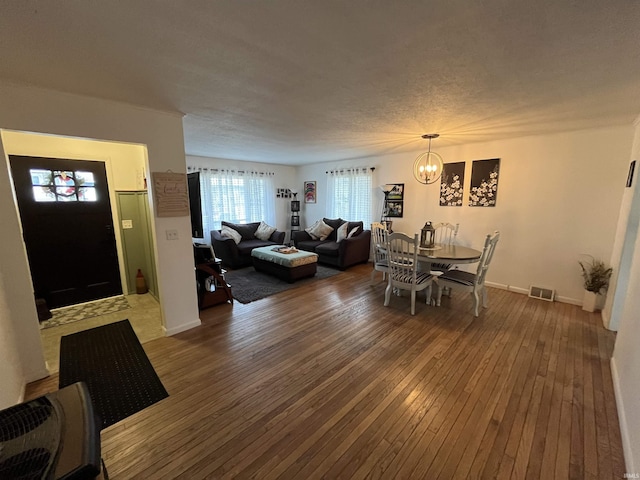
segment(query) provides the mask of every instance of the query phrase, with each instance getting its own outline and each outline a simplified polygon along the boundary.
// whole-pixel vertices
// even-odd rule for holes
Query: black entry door
[[[103,162],[70,160],[10,155],[10,161],[36,299],[44,297],[50,309],[122,294],[121,283],[105,166]]]

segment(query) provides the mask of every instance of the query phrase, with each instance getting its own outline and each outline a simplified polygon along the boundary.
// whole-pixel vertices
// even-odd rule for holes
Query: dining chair
[[[459,223],[454,225],[446,222],[434,224],[434,235],[435,243],[440,244],[453,244],[455,243],[459,228]],[[452,269],[454,265],[447,263],[433,263],[430,267],[432,275],[440,275]]]
[[[485,277],[493,257],[496,246],[500,236],[500,232],[496,231],[492,234],[487,235],[482,253],[475,273],[472,273],[460,270],[450,270],[437,277],[437,294],[436,305],[440,305],[443,288],[455,289],[470,292],[474,299],[474,313],[477,318],[479,314],[480,296],[482,296],[482,306],[487,309],[487,293],[485,285]]]
[[[375,284],[375,277],[377,272],[382,272],[382,279],[385,280],[389,269],[386,251],[386,244],[388,232],[384,224],[377,222],[373,222],[371,225],[372,239],[372,248],[373,270],[371,276],[371,285]]]
[[[386,248],[389,268],[388,275],[388,284],[385,291],[385,297],[384,306],[388,306],[390,301],[392,291],[397,290],[409,290],[411,293],[411,315],[415,315],[415,306],[416,292],[426,290],[426,303],[431,304],[431,292],[433,277],[429,272],[420,272],[418,269],[418,261],[419,237],[416,233],[413,238],[401,233],[392,233],[387,236]]]
[[[451,244],[455,243],[459,228],[459,223],[454,225],[450,223],[446,222],[441,222],[443,223],[438,223],[433,226],[434,232],[435,243],[444,244]]]

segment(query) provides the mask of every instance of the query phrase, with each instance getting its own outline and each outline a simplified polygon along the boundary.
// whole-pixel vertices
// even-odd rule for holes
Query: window
[[[221,227],[221,221],[242,224],[263,221],[272,225],[276,223],[275,212],[275,191],[271,173],[227,170],[189,167],[188,171],[200,171],[200,179],[203,225],[204,233]],[[205,238],[209,237],[207,232]]]
[[[330,218],[341,218],[351,221],[363,221],[365,228],[370,228],[370,223],[372,216],[372,171],[368,168],[350,168],[328,171],[328,180],[327,209]]]
[[[35,201],[40,202],[74,202],[81,201],[96,202],[97,196],[93,173],[82,171],[70,171],[39,169],[30,169],[30,173],[33,193]]]

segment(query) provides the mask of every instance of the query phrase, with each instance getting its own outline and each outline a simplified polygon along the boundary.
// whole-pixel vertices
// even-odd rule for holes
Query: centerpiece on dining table
[[[427,221],[424,226],[421,230],[420,244],[420,248],[425,249],[435,249],[435,230],[431,222]]]

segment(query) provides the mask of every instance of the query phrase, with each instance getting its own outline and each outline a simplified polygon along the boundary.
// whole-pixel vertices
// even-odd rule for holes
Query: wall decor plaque
[[[182,173],[164,172],[151,172],[154,202],[157,217],[171,217],[190,216],[187,181],[187,175]]]

